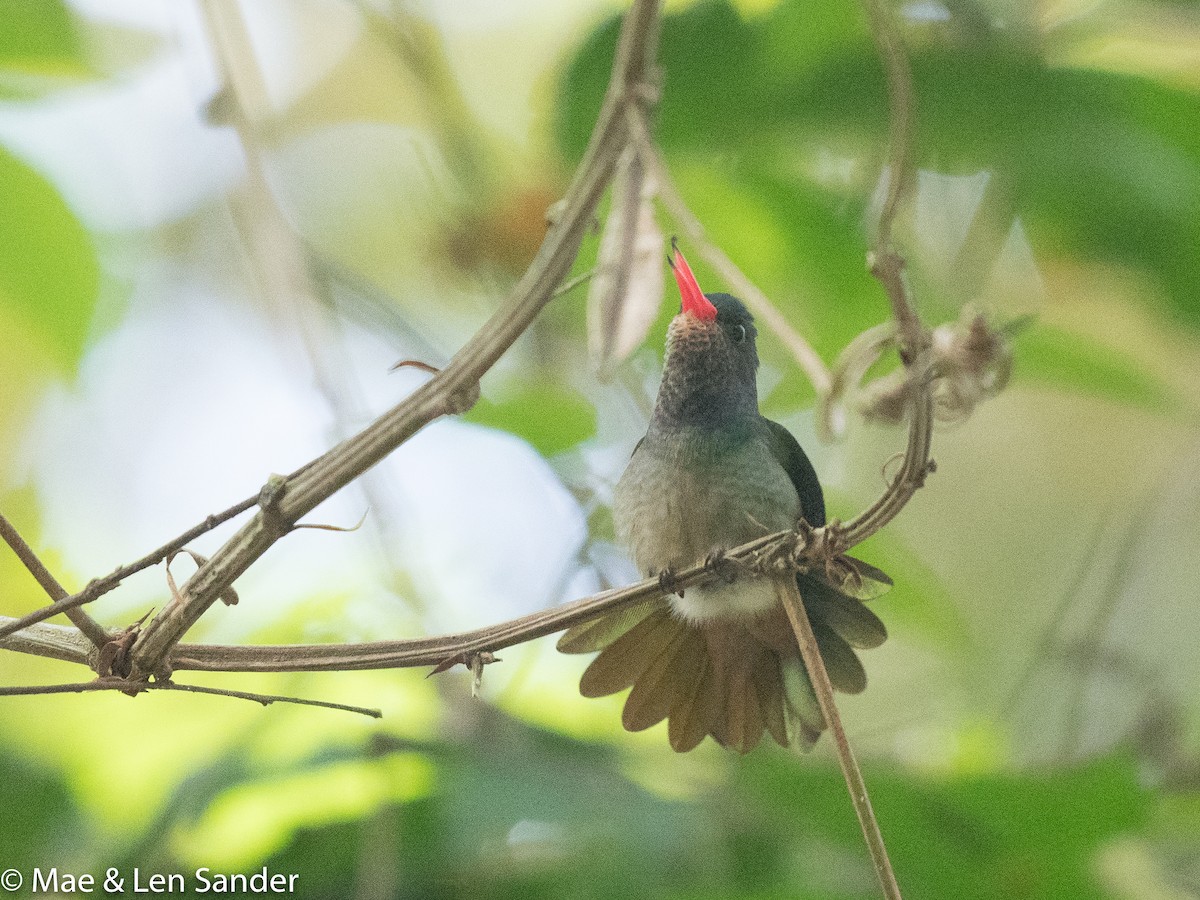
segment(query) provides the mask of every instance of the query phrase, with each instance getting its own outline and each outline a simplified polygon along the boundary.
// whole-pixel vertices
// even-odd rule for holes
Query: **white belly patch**
[[[773,581],[768,578],[757,578],[744,577],[730,583],[723,580],[717,580],[686,588],[683,597],[672,595],[670,601],[673,608],[680,616],[693,623],[700,623],[727,617],[749,617],[766,611],[774,607],[778,602]]]

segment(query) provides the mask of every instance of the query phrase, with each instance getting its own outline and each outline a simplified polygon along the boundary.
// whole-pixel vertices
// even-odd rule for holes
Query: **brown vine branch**
[[[368,669],[436,666],[451,658],[498,650],[551,634],[608,611],[634,604],[662,595],[658,579],[648,579],[634,585],[605,592],[493,626],[450,636],[353,644],[224,646],[220,645],[179,644],[171,650],[170,663],[172,669],[249,672],[338,671]],[[45,623],[0,640],[1,648],[87,664],[89,649],[75,629]],[[762,537],[730,552],[728,557],[740,560],[761,560],[779,552],[792,553],[796,536],[791,531]],[[709,565],[700,563],[677,573],[677,583],[683,588],[713,575]]]
[[[628,138],[626,109],[653,94],[644,87],[653,80],[653,59],[657,42],[659,7],[657,0],[635,0],[624,20],[609,88],[587,151],[538,254],[505,303],[438,374],[361,433],[336,446],[297,475],[284,479],[253,519],[203,565],[181,589],[179,599],[170,603],[143,631],[132,652],[136,675],[143,678],[160,670],[171,649],[227,587],[293,527],[301,516],[369,469],[431,421],[443,415],[461,413],[479,380],[530,324],[569,272],[600,198],[613,173],[616,161]]]
[[[339,711],[350,712],[376,719],[382,718],[382,711],[376,708],[370,708],[313,699],[216,688],[170,681],[151,683],[151,690],[173,691],[204,694],[248,700],[266,706],[276,703],[311,706]]]
[[[863,777],[843,728],[830,681],[796,579],[792,578],[776,578],[775,582],[777,594],[786,611],[796,637],[802,658],[820,708],[833,738],[839,762],[883,895],[888,900],[900,900],[901,895]]]
[[[874,245],[867,258],[870,271],[880,282],[891,305],[895,327],[895,336],[908,378],[907,397],[911,398],[912,414],[903,464],[882,498],[844,527],[841,547],[853,546],[875,533],[895,517],[934,469],[930,456],[933,423],[932,370],[929,332],[917,313],[904,277],[905,259],[891,248],[893,226],[902,201],[914,179],[912,160],[912,125],[916,114],[911,69],[894,22],[879,0],[863,0],[873,37],[885,70],[889,100],[889,143],[888,188],[877,225]]]
[[[605,613],[661,596],[661,582],[655,577],[629,586],[602,592],[556,607],[469,632],[436,637],[351,644],[226,646],[183,643],[174,646],[168,659],[171,669],[242,672],[345,671],[349,670],[435,666],[457,656],[494,652],[559,631]],[[843,526],[832,524],[823,528],[776,532],[755,539],[727,552],[725,559],[743,564],[752,573],[774,575],[799,568],[825,572],[843,543]],[[90,648],[75,629],[42,623],[0,640],[0,648],[87,664]],[[676,573],[675,582],[681,589],[719,574],[713,562],[701,562]],[[0,622],[14,621],[0,616]]]
[[[625,21],[610,90],[583,162],[534,263],[492,321],[474,336],[447,367],[368,429],[287,477],[273,477],[255,500],[263,508],[180,589],[181,597],[148,626],[134,651],[143,676],[169,657],[171,666],[249,671],[277,671],[434,665],[456,654],[490,651],[548,634],[625,603],[633,603],[657,594],[657,582],[649,581],[487,629],[447,637],[343,646],[225,647],[174,644],[218,595],[302,515],[437,416],[453,412],[485,372],[556,292],[624,143],[649,138],[635,104],[645,97],[657,26],[658,4],[644,0],[632,7]],[[924,387],[911,424],[904,465],[883,498],[850,523],[815,530],[819,552],[811,546],[793,555],[798,564],[819,564],[832,553],[844,552],[882,528],[904,505],[930,469],[928,453],[932,417]],[[0,646],[80,662],[88,657],[58,626],[27,627],[32,619],[0,619]],[[254,504],[245,501],[96,584],[106,584],[160,559],[188,540]],[[729,555],[749,559],[796,546],[797,533],[782,532],[746,544]],[[703,565],[680,574],[681,585],[704,579]],[[905,290],[897,301],[911,310]],[[59,611],[48,607],[37,614],[44,617]],[[657,151],[651,158],[662,167]]]
[[[205,694],[247,700],[266,706],[276,703],[283,703],[312,706],[354,713],[374,718],[382,718],[381,710],[318,700],[224,689],[166,681],[150,682],[109,677],[105,677],[87,682],[46,685],[0,687],[0,696],[28,696],[105,691],[119,691],[134,697],[137,693],[160,691],[172,691]]]
[[[48,569],[30,546],[6,517],[0,514],[0,536],[10,547],[43,589],[56,603],[68,597],[67,592]],[[72,622],[98,649],[108,642],[109,636],[105,629],[88,614],[76,606],[64,606],[62,610]]]
[[[901,343],[901,354],[907,364],[912,362],[927,343],[927,332],[910,301],[908,290],[903,281],[904,259],[892,250],[892,229],[902,201],[910,187],[915,175],[912,163],[912,127],[915,116],[915,104],[911,68],[893,19],[880,0],[863,0],[872,35],[885,70],[889,103],[888,188],[877,224],[874,246],[868,260],[872,273],[881,281],[890,300]]]
[[[0,639],[61,613],[71,617],[71,610],[92,602],[119,586],[124,579],[145,569],[162,562],[170,555],[184,548],[186,544],[255,506],[258,502],[258,495],[242,501],[220,513],[210,515],[202,522],[132,563],[118,568],[108,575],[91,581],[84,589],[75,594],[56,599],[54,603],[15,620],[5,619],[0,628]]]

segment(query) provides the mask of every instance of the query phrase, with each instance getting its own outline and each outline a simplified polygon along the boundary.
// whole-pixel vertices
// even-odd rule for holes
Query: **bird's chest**
[[[653,443],[648,437],[635,453],[615,490],[614,519],[618,538],[629,551],[640,570],[649,574],[667,567],[681,568],[702,560],[714,550],[727,549],[768,532],[792,527],[799,513],[799,498],[788,474],[763,442],[753,439],[701,451],[685,440]]]

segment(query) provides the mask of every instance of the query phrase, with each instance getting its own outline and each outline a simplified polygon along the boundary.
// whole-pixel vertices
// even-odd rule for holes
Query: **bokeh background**
[[[999,323],[1033,317],[1014,341],[1014,377],[1004,393],[935,433],[936,474],[897,520],[860,550],[898,582],[875,606],[892,637],[864,658],[871,686],[842,705],[907,897],[1180,899],[1200,896],[1200,447],[1200,5],[1182,0],[918,0],[893,7],[915,68],[918,182],[897,226],[923,316],[934,325],[980,310]],[[387,368],[401,357],[442,365],[498,305],[532,255],[585,143],[606,84],[620,5],[471,0],[0,0],[0,505],[70,590],[129,561],[360,429],[426,376]],[[172,694],[0,697],[0,868],[163,872],[297,872],[300,897],[471,897],[872,898],[875,881],[827,741],[805,758],[765,745],[743,759],[708,743],[685,757],[671,753],[661,727],[633,736],[619,729],[620,698],[582,700],[575,689],[586,659],[557,655],[549,639],[503,652],[474,700],[462,669],[426,680],[424,670],[261,676],[184,674],[183,681],[381,707],[382,722],[326,710]],[[587,357],[585,287],[556,300],[483,382],[483,401],[464,418],[435,423],[311,517],[360,531],[297,531],[239,580],[240,606],[213,608],[188,639],[227,643],[336,642],[419,636],[479,627],[635,578],[611,537],[610,491],[648,416],[673,296],[643,346],[602,382]],[[889,313],[863,262],[886,159],[887,89],[861,10],[852,1],[669,3],[662,31],[663,92],[658,133],[674,178],[712,236],[831,362],[851,338]],[[875,498],[904,431],[853,416],[840,443],[818,440],[811,388],[773,334],[761,338],[763,408],[794,430],[814,458],[834,513],[846,519]],[[169,596],[161,566],[133,578],[91,609],[109,626],[129,624]],[[0,684],[76,682],[88,673],[62,663],[0,651]],[[46,601],[10,552],[0,547],[0,613],[15,617]],[[588,236],[576,271],[594,266],[599,237]],[[207,554],[232,533],[228,526],[194,543]],[[704,286],[727,288],[691,254]]]

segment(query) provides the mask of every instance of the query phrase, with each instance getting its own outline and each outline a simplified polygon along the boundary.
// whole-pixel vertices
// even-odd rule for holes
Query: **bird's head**
[[[681,295],[681,310],[672,321],[668,330],[666,359],[656,415],[684,424],[719,425],[740,417],[757,414],[756,372],[758,365],[753,318],[740,300],[725,293],[703,293],[682,253],[675,247],[670,261]]]

